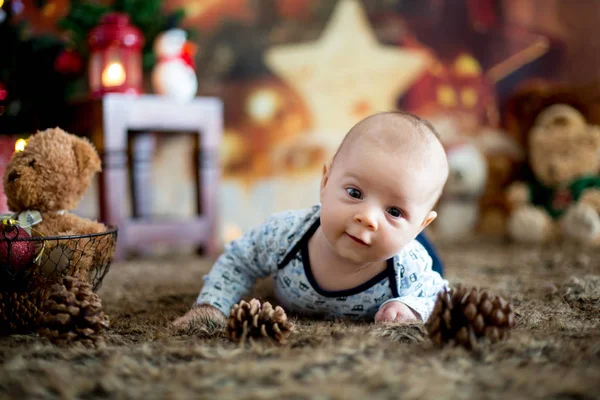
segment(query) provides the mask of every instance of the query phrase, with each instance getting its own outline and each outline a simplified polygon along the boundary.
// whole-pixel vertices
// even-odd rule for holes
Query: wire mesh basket
[[[92,234],[56,236],[28,237],[20,237],[15,234],[15,230],[5,230],[0,233],[0,291],[7,290],[15,292],[31,290],[32,285],[37,289],[59,281],[66,275],[75,276],[86,280],[91,284],[94,291],[99,289],[113,259],[117,238],[118,229],[110,226],[105,232]]]

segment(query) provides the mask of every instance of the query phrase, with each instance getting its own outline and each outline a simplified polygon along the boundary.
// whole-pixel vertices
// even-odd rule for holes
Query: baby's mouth
[[[362,240],[354,236],[347,233],[345,234],[354,241],[364,246],[371,246]]]

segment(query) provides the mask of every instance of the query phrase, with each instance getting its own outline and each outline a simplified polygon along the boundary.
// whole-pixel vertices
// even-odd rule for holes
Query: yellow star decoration
[[[383,45],[379,43],[358,0],[340,0],[323,34],[317,41],[306,44],[287,45],[273,48],[266,52],[265,61],[270,68],[303,96],[312,114],[314,131],[335,135],[334,140],[338,141],[352,125],[364,117],[375,112],[391,110],[395,108],[396,99],[409,88],[426,66],[428,58],[424,52]]]

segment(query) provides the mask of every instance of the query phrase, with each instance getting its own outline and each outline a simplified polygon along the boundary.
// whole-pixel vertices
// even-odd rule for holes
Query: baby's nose
[[[376,218],[372,215],[368,213],[358,213],[355,217],[355,221],[365,226],[370,230],[376,230],[377,228],[377,223]]]
[[[20,174],[16,171],[14,170],[10,172],[8,176],[8,182],[11,183],[17,180],[20,176]]]

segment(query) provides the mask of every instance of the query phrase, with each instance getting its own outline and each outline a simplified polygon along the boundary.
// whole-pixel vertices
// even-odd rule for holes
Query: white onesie
[[[204,280],[204,285],[197,299],[197,303],[209,303],[228,315],[232,306],[251,290],[257,279],[273,275],[275,296],[287,312],[330,318],[372,319],[382,305],[390,301],[400,301],[416,311],[424,322],[433,309],[437,293],[448,284],[438,273],[432,270],[432,259],[422,245],[416,240],[411,241],[395,256],[387,260],[387,268],[372,279],[354,288],[340,291],[327,291],[320,288],[312,275],[308,252],[308,241],[320,224],[320,204],[309,209],[283,212],[272,216],[264,223],[228,245]]]

